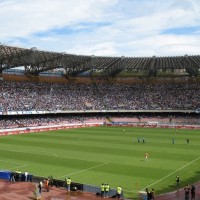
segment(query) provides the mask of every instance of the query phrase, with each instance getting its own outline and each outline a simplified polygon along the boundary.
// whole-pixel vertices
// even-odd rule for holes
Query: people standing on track
[[[150,193],[151,193],[151,200],[154,200],[155,198],[155,193],[153,187]]]
[[[147,187],[145,190],[146,191],[146,195],[144,199],[144,200],[148,200],[148,193],[149,191]]]
[[[151,193],[147,187],[146,189],[146,196],[145,200],[151,200]]]
[[[66,186],[67,188],[66,187],[67,191],[70,191],[71,181],[70,177],[69,176],[67,179],[66,177]]]
[[[16,170],[15,173],[15,179],[17,182],[20,181],[21,177],[21,171],[20,170]]]
[[[189,183],[188,185],[184,187],[185,195],[185,200],[189,200],[190,188]]]
[[[49,186],[53,187],[51,186],[53,186],[54,179],[53,181],[53,176],[50,176],[48,177],[49,181]]]
[[[28,182],[28,173],[29,172],[25,171],[24,176],[25,177],[24,181],[27,182]]]
[[[108,198],[110,189],[110,187],[108,183],[105,183],[105,198]]]
[[[41,194],[42,193],[42,189],[43,185],[42,181],[39,181],[38,188],[39,186],[39,193]]]
[[[105,195],[105,184],[103,182],[101,185],[101,197],[103,198]]]
[[[10,182],[15,183],[15,172],[13,170],[10,175]]]
[[[153,187],[151,191],[150,192],[148,188],[146,188],[146,195],[145,200],[153,200],[156,198],[154,197],[155,195]]]
[[[37,185],[36,184],[35,189],[33,193],[34,196],[36,200],[42,199],[41,198],[41,194],[39,190],[40,190],[39,187],[39,185]]]
[[[49,192],[49,179],[45,179],[44,182],[44,186],[47,192]]]
[[[193,185],[191,185],[191,191],[190,189],[191,193],[191,200],[195,200],[195,186]]]
[[[116,192],[117,198],[120,199],[122,193],[122,189],[121,186],[118,186]]]

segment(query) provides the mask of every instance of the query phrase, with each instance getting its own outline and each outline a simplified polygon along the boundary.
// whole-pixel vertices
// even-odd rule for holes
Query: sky
[[[200,0],[0,0],[0,22],[1,26],[0,33],[0,44],[29,48],[35,47],[39,50],[58,52],[64,52],[72,54],[83,55],[108,56],[142,57],[163,56],[200,55]]]

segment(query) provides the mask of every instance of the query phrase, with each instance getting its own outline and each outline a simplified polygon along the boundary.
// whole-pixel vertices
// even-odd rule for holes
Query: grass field
[[[199,180],[200,170],[199,171],[200,161],[200,130],[178,130],[177,132],[173,129],[130,128],[126,127],[124,132],[122,127],[105,127],[95,127],[46,132],[16,135],[4,136],[0,137],[0,163],[1,169],[7,169],[14,170],[19,169],[23,172],[27,170],[30,173],[39,176],[51,176],[63,180],[69,176],[75,182],[88,184],[98,186],[103,182],[109,183],[111,188],[115,188],[120,185],[122,188],[127,198],[132,198],[138,196],[138,191],[143,190],[147,187],[150,189],[154,188],[157,194],[176,189],[175,177],[178,173],[180,177],[180,185],[184,186],[188,183],[190,184]],[[144,137],[146,143],[137,143],[137,137],[141,138]],[[145,162],[144,155],[147,151],[149,155],[149,159]],[[187,145],[186,138],[190,138],[190,143]],[[175,144],[172,144],[173,137]]]

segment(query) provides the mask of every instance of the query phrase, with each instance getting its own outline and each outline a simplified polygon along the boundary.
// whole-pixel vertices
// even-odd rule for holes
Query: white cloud
[[[99,8],[92,8],[95,4],[95,0],[85,0],[87,1],[75,0],[66,1],[64,0],[29,0],[18,0],[14,1],[9,1],[5,4],[1,5],[0,14],[1,31],[0,36],[3,37],[26,37],[33,33],[41,32],[50,30],[57,27],[69,26],[81,21],[85,21],[89,20],[94,21],[99,19],[101,15],[102,10],[106,1],[102,1],[98,4]]]
[[[199,0],[152,0],[91,0],[19,0],[9,0],[0,2],[0,17],[1,29],[0,34],[1,42],[13,45],[18,45],[29,48],[35,46],[39,49],[79,54],[113,56],[138,56],[198,54],[200,49],[196,44],[200,44],[200,37],[196,34],[177,34],[172,31],[167,34],[165,30],[193,27],[200,27],[200,5]],[[194,32],[198,33],[198,29]]]

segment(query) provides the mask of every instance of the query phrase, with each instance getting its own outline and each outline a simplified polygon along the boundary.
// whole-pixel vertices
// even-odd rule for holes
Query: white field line
[[[144,190],[149,187],[165,179],[174,174],[183,169],[189,165],[190,165],[200,159],[200,156],[198,157],[185,165],[184,165],[173,172],[167,175],[160,179],[149,185],[142,189],[143,190]]]
[[[8,168],[9,170],[18,169],[24,168],[30,166],[27,164],[23,165],[17,166],[16,167]]]
[[[50,155],[55,157],[59,157],[57,154],[49,152],[37,150],[20,150],[6,149],[0,149],[0,150],[4,150],[13,152],[17,152],[26,153],[27,152],[32,154],[45,155]]]
[[[188,166],[189,165],[190,165],[200,159],[200,156],[198,157],[185,165],[184,165],[173,172],[156,181],[142,189],[138,191],[136,190],[131,191],[125,190],[124,191],[132,193],[138,193],[139,191],[143,191],[147,188],[148,188],[161,181],[176,173],[182,169]]]
[[[58,156],[57,154],[49,152],[39,151],[41,150],[34,150],[36,151],[32,150],[33,151],[29,150],[16,150],[4,149],[0,149],[0,150],[4,150],[16,152],[30,152],[31,154],[31,151],[33,155],[34,153],[32,152],[40,152],[40,153],[36,153],[36,154],[43,155],[45,154],[41,154],[41,153],[42,152],[46,154],[48,154],[52,156],[54,156],[60,158],[65,158],[67,157]],[[66,176],[69,176],[70,175],[79,173],[90,170],[91,169],[92,169],[103,166],[107,164],[109,164],[109,162],[105,162],[105,163],[99,165],[93,166],[93,167],[82,170],[77,171],[60,177],[56,177],[58,178],[62,178]],[[24,167],[26,166],[24,165],[23,165]]]
[[[10,169],[8,170],[16,169],[20,169],[28,166],[28,164],[23,164],[23,165],[20,163],[15,162],[11,161],[4,160],[0,160],[2,162],[12,163],[15,164],[19,164],[19,165],[11,168],[5,169],[1,169],[3,170],[7,170]]]
[[[81,170],[68,174],[58,177],[56,178],[61,178],[71,175],[76,174],[87,171],[91,169],[97,168],[103,166],[107,164],[109,164],[109,162],[105,162],[105,163],[91,167],[83,170]]]

